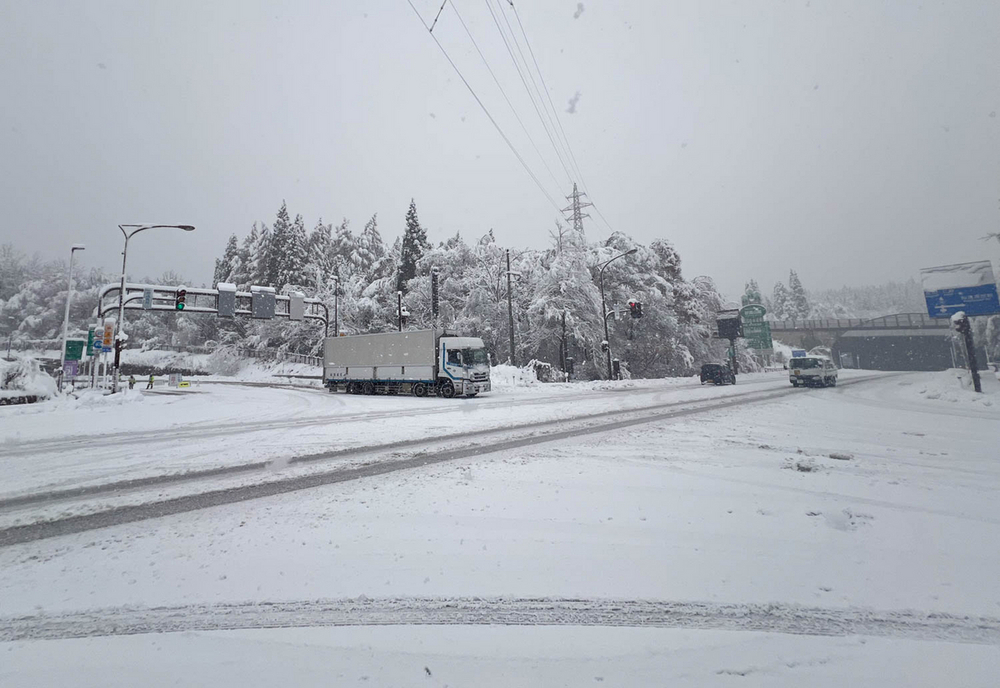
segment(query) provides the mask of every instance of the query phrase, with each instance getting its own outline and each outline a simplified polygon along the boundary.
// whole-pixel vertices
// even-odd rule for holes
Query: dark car
[[[735,374],[731,370],[728,365],[711,363],[702,365],[700,376],[701,383],[710,382],[717,385],[726,384],[736,384]]]

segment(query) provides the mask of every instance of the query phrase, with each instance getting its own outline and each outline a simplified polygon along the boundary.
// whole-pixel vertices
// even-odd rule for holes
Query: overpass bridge
[[[859,367],[881,370],[941,370],[963,363],[954,347],[950,320],[931,318],[925,313],[899,313],[868,319],[822,319],[770,321],[772,336],[789,345],[811,348],[821,344],[830,347],[835,359],[839,361],[842,354],[847,354],[850,360]]]

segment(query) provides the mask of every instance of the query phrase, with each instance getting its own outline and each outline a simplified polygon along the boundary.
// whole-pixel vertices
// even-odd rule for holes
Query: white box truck
[[[324,383],[331,392],[342,391],[355,394],[388,394],[411,393],[418,398],[433,394],[448,398],[459,396],[473,397],[491,389],[489,360],[482,339],[472,337],[461,337],[448,330],[418,330],[364,335],[329,337],[324,341]]]

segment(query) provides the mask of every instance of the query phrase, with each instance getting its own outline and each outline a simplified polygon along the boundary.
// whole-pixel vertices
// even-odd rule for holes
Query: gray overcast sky
[[[387,241],[399,234],[411,195],[434,242],[460,231],[471,240],[493,227],[501,243],[543,247],[557,214],[515,159],[403,0],[284,2],[62,2],[0,0],[0,205],[0,240],[49,257],[67,255],[70,242],[85,241],[87,263],[117,270],[121,242],[117,222],[194,223],[197,233],[155,229],[136,239],[128,261],[135,276],[175,269],[195,283],[210,280],[212,264],[230,233],[245,234],[254,220],[272,221],[282,199],[312,227],[320,216],[327,222],[347,217],[358,231],[374,211]],[[516,5],[587,185],[611,226],[644,242],[663,236],[678,246],[688,278],[707,273],[732,295],[752,276],[766,288],[795,267],[809,289],[907,278],[923,266],[978,259],[991,250],[977,238],[997,228],[1000,191],[1000,4],[994,0],[935,2],[858,0],[585,2],[580,16],[575,0],[521,1]],[[449,5],[434,31],[552,197],[567,195],[569,186],[483,1],[454,1],[559,182],[550,176],[515,121]],[[590,239],[605,238],[610,229],[596,217],[586,225]],[[440,1],[413,0],[429,23]]]

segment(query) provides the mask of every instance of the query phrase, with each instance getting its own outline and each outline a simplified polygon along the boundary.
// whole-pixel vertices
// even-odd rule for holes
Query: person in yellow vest
[[[131,391],[134,387],[136,380],[134,376],[135,375],[130,375],[128,379],[129,390],[130,389]]]
[[[149,390],[153,389],[154,378],[154,374],[150,374],[148,380],[148,381],[146,389]]]

